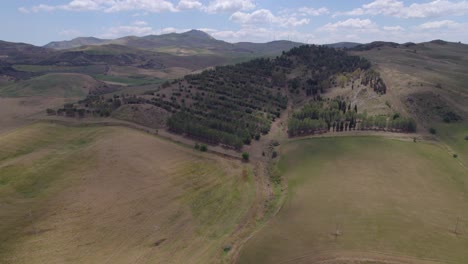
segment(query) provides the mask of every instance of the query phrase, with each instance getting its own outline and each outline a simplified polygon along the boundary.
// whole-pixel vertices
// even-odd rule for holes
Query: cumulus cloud
[[[385,26],[382,28],[386,31],[404,31],[404,28],[400,26]]]
[[[144,26],[148,25],[148,23],[144,21],[137,21],[133,22],[133,25],[138,26]]]
[[[431,18],[445,16],[460,16],[468,14],[468,1],[463,1],[455,2],[448,0],[435,0],[425,3],[414,3],[408,6],[405,5],[403,1],[393,0],[376,0],[361,7],[345,12],[339,12],[335,14],[335,16],[344,15],[356,16],[363,15],[381,15],[392,16],[402,18]]]
[[[206,12],[213,13],[233,12],[240,11],[246,11],[254,9],[256,6],[253,0],[214,0],[209,3],[204,9]]]
[[[183,10],[196,9],[200,9],[203,5],[202,3],[196,0],[182,0],[178,3],[177,8],[179,10]]]
[[[175,12],[177,11],[172,2],[167,1],[163,0],[122,0],[120,1],[115,1],[109,6],[104,9],[105,12],[117,12],[126,11],[141,10],[145,10],[151,12],[162,12],[166,11]]]
[[[65,4],[59,5],[55,5],[41,4],[27,8],[28,7],[20,7],[18,10],[23,13],[61,10],[70,11],[93,11],[118,12],[142,10],[148,12],[175,12],[185,10],[198,9],[210,13],[223,13],[241,11],[248,11],[255,8],[254,0],[213,0],[205,5],[200,0],[179,0],[179,2],[175,4],[170,0],[72,0]]]
[[[168,27],[161,29],[162,30],[158,33],[162,34],[177,33],[181,33],[189,31],[189,29],[184,29],[172,27]]]
[[[378,28],[377,24],[376,24],[369,19],[359,19],[351,18],[351,19],[335,22],[337,23],[329,23],[319,28],[319,31],[336,31],[341,29],[356,30],[374,30],[378,29]]]
[[[146,26],[141,26],[133,24],[131,25],[120,26],[112,27],[108,28],[104,34],[100,35],[100,37],[105,38],[115,38],[127,36],[144,36],[153,34],[157,34],[157,33],[152,27],[145,25]]]
[[[247,41],[254,42],[266,42],[276,40],[288,40],[305,43],[313,43],[316,38],[314,34],[301,32],[294,30],[273,30],[269,28],[254,26],[250,26],[246,25],[238,30],[228,30],[204,29],[199,29],[208,33],[215,38],[223,40],[234,43]]]
[[[311,20],[304,18],[300,19],[294,16],[286,16],[284,15],[280,16],[276,16],[269,10],[265,9],[262,9],[251,12],[253,13],[235,12],[229,19],[240,24],[256,25],[261,24],[259,25],[268,24],[275,24],[284,27],[291,27],[300,26],[308,24]]]
[[[418,28],[423,29],[431,29],[450,28],[455,28],[459,26],[460,26],[460,24],[454,21],[450,20],[443,20],[441,21],[437,21],[427,22],[422,24],[418,26]]]
[[[48,5],[42,4],[28,8],[22,7],[18,10],[23,13],[34,12],[62,10],[69,11],[94,11],[115,12],[139,10],[144,10],[150,12],[160,12],[167,11],[174,12],[178,11],[172,2],[164,0],[74,0],[62,5]]]
[[[329,14],[329,10],[328,9],[324,7],[316,9],[314,8],[306,7],[302,7],[298,9],[298,12],[303,15],[318,16],[326,14]]]
[[[71,29],[65,29],[67,30],[63,30],[59,32],[59,35],[67,37],[77,37],[81,35],[82,34],[79,30]]]

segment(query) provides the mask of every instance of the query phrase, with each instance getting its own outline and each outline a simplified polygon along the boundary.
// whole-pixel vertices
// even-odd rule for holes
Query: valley
[[[0,263],[308,263],[412,264],[463,263],[466,258],[468,224],[467,205],[468,158],[467,93],[465,85],[468,56],[466,44],[439,41],[399,44],[381,41],[367,44],[346,43],[318,46],[286,41],[264,43],[229,43],[217,40],[204,32],[193,30],[186,33],[112,39],[82,38],[40,46],[0,42],[0,53],[8,56],[0,66]]]

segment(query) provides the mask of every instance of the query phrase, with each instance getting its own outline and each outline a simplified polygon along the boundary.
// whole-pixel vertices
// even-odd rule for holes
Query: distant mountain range
[[[135,60],[138,56],[138,62],[145,61],[144,57],[151,58],[149,64],[161,64],[165,62],[154,63],[155,57],[167,56],[180,57],[202,56],[210,58],[209,62],[198,66],[216,65],[254,57],[278,55],[282,52],[298,46],[303,45],[303,43],[282,40],[265,43],[254,43],[248,42],[230,43],[216,39],[202,31],[194,30],[182,33],[174,33],[159,35],[151,35],[140,37],[130,36],[114,39],[101,39],[93,37],[81,37],[66,41],[55,41],[41,47],[23,43],[16,43],[0,41],[0,59],[11,63],[40,64],[83,65],[101,62],[115,64],[136,64]],[[356,43],[343,42],[327,45],[336,48],[351,48],[360,44]],[[182,64],[188,60],[171,58],[165,61],[181,61],[177,65]]]
[[[228,54],[238,55],[241,54],[257,54],[270,55],[285,51],[297,46],[304,45],[301,43],[283,40],[264,43],[254,43],[248,42],[230,43],[216,39],[203,31],[195,30],[182,33],[174,33],[159,35],[150,35],[141,37],[129,36],[116,39],[101,39],[93,37],[81,37],[66,41],[55,41],[43,46],[46,48],[61,50],[79,48],[85,46],[110,45],[111,44],[126,46],[130,47],[155,51],[167,51],[177,53],[182,56],[184,52],[190,54],[197,53]],[[325,45],[335,48],[352,48],[361,44],[360,43],[346,42]],[[181,49],[188,49],[186,50],[176,50],[176,48]]]
[[[178,55],[215,54],[226,56],[227,55],[235,56],[256,54],[263,55],[273,55],[303,44],[301,43],[289,41],[275,41],[267,43],[251,43],[247,42],[235,43],[230,43],[216,39],[203,31],[195,30],[182,33],[174,33],[159,35],[150,35],[141,37],[129,36],[116,39],[100,39],[92,37],[82,37],[67,41],[58,41],[52,42],[44,46],[44,48],[59,50],[74,49],[86,46],[118,45],[141,49]]]

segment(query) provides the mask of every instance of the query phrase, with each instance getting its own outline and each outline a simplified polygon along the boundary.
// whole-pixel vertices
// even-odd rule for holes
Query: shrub
[[[47,115],[56,115],[57,114],[55,110],[48,108],[47,110],[46,108]]]
[[[245,161],[249,161],[249,157],[250,157],[249,153],[245,152],[243,152],[242,155],[242,159]]]
[[[197,142],[194,147],[197,151],[198,150],[200,149],[200,146]]]
[[[454,159],[455,158],[458,158],[458,154],[453,154]]]
[[[465,136],[464,139],[467,140],[468,140],[468,136]]]
[[[273,151],[272,153],[272,157],[273,159],[277,157],[278,155],[277,151]]]
[[[209,149],[208,148],[207,145],[203,144],[200,146],[200,151],[205,152]]]
[[[437,133],[436,129],[431,127],[430,129],[429,127],[429,133],[430,133],[434,135]]]

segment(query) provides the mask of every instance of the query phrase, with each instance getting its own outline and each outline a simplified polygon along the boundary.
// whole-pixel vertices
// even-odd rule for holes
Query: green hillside
[[[86,75],[76,74],[60,74],[48,74],[22,81],[17,82],[1,87],[0,88],[0,96],[9,97],[38,96],[65,97],[63,98],[76,97],[86,97],[90,91],[95,89],[103,84]]]
[[[431,143],[416,143],[372,137],[343,137],[294,141],[282,147],[282,157],[278,167],[288,184],[287,199],[281,211],[244,246],[238,263],[323,263],[389,263],[465,263],[468,256],[468,238],[465,234],[468,227],[468,172],[445,149]]]

